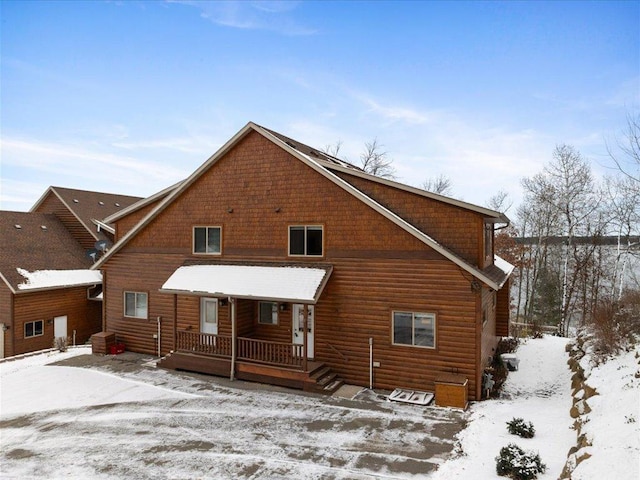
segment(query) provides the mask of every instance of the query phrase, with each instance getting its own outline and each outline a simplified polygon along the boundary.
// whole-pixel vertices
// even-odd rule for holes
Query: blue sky
[[[377,138],[394,162],[399,181],[419,187],[426,179],[444,175],[452,179],[454,196],[481,205],[501,189],[509,192],[516,206],[521,197],[520,178],[538,173],[558,143],[571,144],[592,161],[595,173],[607,173],[606,141],[611,142],[625,127],[627,113],[640,110],[640,1],[612,2],[227,2],[185,1],[37,2],[1,0],[1,12],[1,132],[0,209],[28,210],[49,185],[147,196],[189,175],[250,120],[316,147],[342,142],[341,154],[356,164],[365,142]]]

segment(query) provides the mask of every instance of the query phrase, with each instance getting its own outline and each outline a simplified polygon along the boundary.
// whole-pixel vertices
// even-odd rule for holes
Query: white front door
[[[292,311],[293,316],[292,323],[293,343],[296,344],[303,345],[304,341],[304,305],[300,304],[294,304]],[[307,333],[307,358],[314,358],[314,305],[307,305],[308,312],[307,325],[308,330]]]
[[[202,298],[201,301],[200,324],[200,329],[201,333],[213,334],[218,335],[218,300],[213,298]]]
[[[59,316],[54,318],[54,338],[62,338],[67,339],[67,316]]]

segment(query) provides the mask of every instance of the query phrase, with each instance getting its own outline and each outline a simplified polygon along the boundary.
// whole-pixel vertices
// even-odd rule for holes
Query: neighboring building
[[[93,268],[103,270],[105,327],[132,351],[165,355],[162,366],[311,389],[317,387],[331,390],[343,380],[353,384],[390,389],[398,387],[433,391],[436,376],[455,373],[468,379],[469,399],[480,399],[482,373],[490,361],[500,336],[508,332],[510,264],[493,258],[494,225],[509,223],[504,214],[363,173],[361,169],[250,122],[186,180],[168,189],[153,200],[114,219],[117,242]]]
[[[96,259],[113,244],[113,227],[102,221],[104,215],[110,215],[129,206],[140,198],[54,187],[50,187],[30,212],[0,211],[0,358],[53,347],[54,337],[64,337],[77,344],[86,342],[92,334],[102,330],[101,273],[90,269]]]
[[[95,248],[96,242],[102,241],[106,242],[106,249],[112,245],[114,238],[114,228],[105,219],[122,211],[143,199],[138,197],[50,186],[32,208],[31,212],[55,214],[82,247],[88,250]]]

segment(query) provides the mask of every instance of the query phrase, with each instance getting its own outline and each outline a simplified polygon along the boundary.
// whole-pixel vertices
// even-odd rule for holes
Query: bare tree
[[[612,299],[619,301],[622,297],[628,267],[634,255],[639,255],[638,244],[633,241],[633,236],[640,235],[640,184],[631,177],[622,175],[617,177],[609,177],[604,180],[605,202],[605,208],[609,216],[610,232],[615,234],[617,238],[617,246],[614,260],[611,284],[612,288]]]
[[[422,189],[437,194],[451,196],[452,194],[452,182],[450,178],[442,174],[438,175],[440,176],[429,178],[422,183]]]
[[[508,192],[501,190],[491,197],[489,199],[487,203],[487,207],[495,211],[502,213],[506,213],[510,209],[514,202],[510,198]]]
[[[322,150],[323,152],[336,158],[340,158],[339,153],[343,144],[342,140],[338,139],[335,144],[327,144]]]
[[[365,142],[365,150],[360,156],[361,166],[365,172],[382,178],[395,179],[395,169],[392,165],[393,161],[383,149],[383,145],[379,144],[376,138],[372,142]]]
[[[581,287],[580,280],[584,279],[583,270],[592,262],[595,249],[579,247],[574,240],[577,235],[593,236],[601,234],[601,223],[595,216],[600,202],[594,187],[594,182],[589,164],[573,147],[566,145],[558,145],[553,154],[553,160],[543,168],[543,172],[522,181],[529,202],[545,208],[555,217],[558,234],[565,240],[561,262],[561,308],[560,331],[566,336],[569,324],[575,313],[576,294]]]
[[[629,113],[627,116],[627,127],[623,134],[622,138],[616,138],[615,145],[616,149],[607,143],[607,151],[619,170],[625,175],[634,181],[640,184],[640,113],[633,114]]]

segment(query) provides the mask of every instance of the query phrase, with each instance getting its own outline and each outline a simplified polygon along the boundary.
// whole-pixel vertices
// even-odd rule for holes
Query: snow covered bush
[[[526,422],[521,418],[514,418],[510,421],[506,422],[508,431],[512,434],[517,435],[523,438],[533,438],[535,434],[535,428],[531,422]]]
[[[546,466],[541,461],[539,454],[531,452],[526,452],[518,446],[514,444],[510,444],[501,449],[498,457],[496,457],[496,471],[499,476],[506,476],[515,480],[531,480],[536,479],[538,474],[545,472]]]

